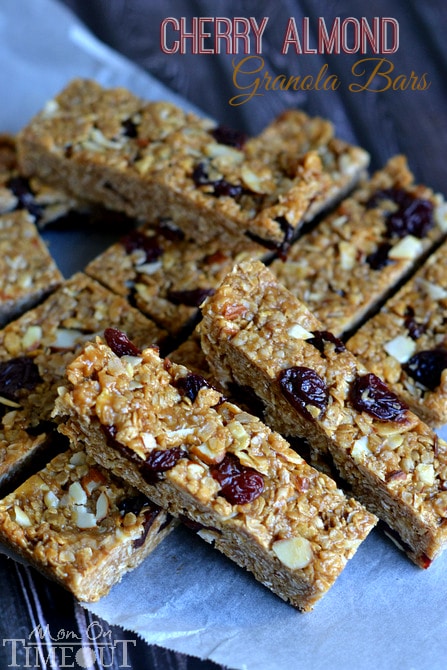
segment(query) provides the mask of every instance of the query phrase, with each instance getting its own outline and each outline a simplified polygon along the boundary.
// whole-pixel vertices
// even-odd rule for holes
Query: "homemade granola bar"
[[[122,579],[124,574],[138,565],[175,526],[175,522],[162,510],[133,488],[114,477],[81,450],[70,450],[55,457],[46,467],[29,478],[16,490],[0,501],[0,542],[17,556],[73,593],[79,600],[92,602],[107,594],[111,587]]]
[[[166,334],[120,297],[115,295],[87,276],[80,273],[68,280],[41,304],[4,328],[0,334],[0,485],[8,484],[32,457],[51,440],[55,427],[51,414],[59,385],[64,376],[66,364],[72,360],[76,352],[85,342],[111,325],[115,325],[128,333],[139,346],[160,342]]]
[[[86,206],[59,190],[43,184],[40,180],[33,178],[27,179],[20,174],[18,163],[15,138],[9,135],[0,135],[0,214],[7,213],[18,210],[26,210],[35,223],[41,228],[54,221],[65,217],[74,209],[82,213]]]
[[[326,328],[339,336],[356,327],[424,257],[430,249],[447,234],[447,208],[443,198],[424,186],[416,184],[403,156],[395,156],[369,180],[364,182],[326,218],[314,230],[303,236],[291,247],[285,261],[277,260],[269,266],[280,282],[305,303]]]
[[[201,377],[159,356],[153,347],[139,352],[130,341],[126,352],[119,331],[112,329],[105,332],[106,344],[99,339],[86,345],[82,353],[68,367],[68,385],[60,389],[55,411],[61,421],[60,430],[74,443],[82,445],[99,463],[127,481],[176,517],[185,517],[197,527],[201,536],[241,566],[251,571],[256,578],[281,597],[300,609],[309,610],[329,588],[376,521],[360,504],[344,497],[331,479],[307,465],[280,436],[270,431],[262,422],[227,401]]]
[[[131,232],[96,258],[85,268],[85,272],[118,294],[126,297],[143,312],[174,336],[180,335],[199,316],[199,306],[221,281],[235,263],[245,259],[266,257],[266,249],[252,241],[244,240],[238,243],[224,244],[219,237],[199,245],[196,241],[186,238],[182,230],[169,219],[163,218],[157,223],[152,223]]]
[[[92,225],[99,227],[106,227],[109,231],[111,226],[117,229],[132,229],[139,223],[121,214],[98,206],[83,199],[75,198],[60,190],[46,184],[36,177],[25,178],[21,173],[18,164],[15,138],[9,135],[0,135],[0,215],[18,210],[26,210],[39,230],[49,226],[61,228],[79,228]]]
[[[265,420],[281,434],[305,438],[318,455],[331,459],[336,470],[358,498],[396,533],[398,543],[419,566],[426,567],[444,549],[447,539],[447,444],[441,440],[375,375],[367,371],[335,336],[331,333],[259,262],[240,264],[221,286],[204,304],[201,325],[202,347],[216,376],[224,383],[230,381],[251,386],[267,406]]]
[[[365,323],[348,342],[347,346],[368,369],[382,378],[424,421],[436,427],[447,423],[447,332],[445,315],[447,307],[447,243],[444,243],[425,263],[411,280],[406,283],[383,307],[377,315]]]
[[[109,208],[146,221],[167,215],[183,226],[186,233],[200,242],[225,231],[232,237],[247,234],[268,245],[280,246],[287,242],[309,213],[309,208],[317,197],[319,209],[333,200],[337,192],[344,191],[355,182],[370,159],[365,151],[333,138],[333,128],[328,122],[293,112],[282,118],[257,140],[245,142],[244,135],[182,110],[170,103],[143,101],[122,88],[104,89],[93,81],[77,79],[52,100],[19,134],[18,141],[21,168],[26,175],[37,175],[45,181],[81,197],[86,197]]]
[[[38,302],[59,285],[63,279],[62,275],[48,251],[47,247],[39,235],[30,217],[26,212],[18,211],[0,215],[0,327]]]

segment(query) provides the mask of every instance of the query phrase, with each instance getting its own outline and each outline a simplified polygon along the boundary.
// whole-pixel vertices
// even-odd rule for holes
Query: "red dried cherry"
[[[115,328],[106,328],[104,332],[104,337],[107,344],[117,356],[121,357],[125,355],[134,356],[139,356],[141,352],[131,341],[125,333]]]
[[[33,359],[27,356],[21,356],[0,363],[0,395],[11,400],[16,400],[18,394],[22,389],[26,389],[30,390],[36,387],[42,380],[40,376],[38,367],[33,360]]]
[[[434,349],[430,350],[423,350],[413,355],[402,367],[407,374],[416,381],[420,383],[429,390],[434,391],[440,385],[442,372],[447,368],[447,350],[443,349]]]
[[[408,409],[407,405],[394,394],[379,377],[372,373],[369,373],[362,376],[357,376],[354,380],[351,385],[349,398],[352,405],[357,411],[366,412],[375,418],[384,421],[404,421],[406,410]]]
[[[242,465],[238,459],[232,454],[227,454],[222,462],[210,470],[213,478],[218,481],[221,486],[220,494],[232,505],[241,504],[246,504],[258,498],[264,490],[264,481],[262,475],[252,468],[247,467]]]
[[[134,250],[142,250],[145,254],[145,262],[150,263],[158,259],[163,254],[163,250],[159,245],[156,236],[149,236],[140,231],[136,230],[123,237],[120,242],[124,247],[127,254],[131,254]]]
[[[247,139],[247,136],[243,133],[239,131],[224,125],[222,125],[215,128],[211,131],[211,134],[218,143],[233,147],[241,150]]]
[[[329,395],[328,388],[324,380],[320,377],[316,371],[310,368],[302,366],[294,366],[282,371],[279,376],[279,382],[282,392],[289,402],[304,416],[311,418],[311,415],[307,409],[306,405],[312,405],[324,411],[328,405]]]

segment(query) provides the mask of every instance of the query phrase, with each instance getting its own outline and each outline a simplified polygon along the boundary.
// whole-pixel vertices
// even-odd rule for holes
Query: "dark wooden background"
[[[162,0],[64,0],[66,4],[103,40],[141,65],[156,77],[219,121],[251,133],[257,132],[277,114],[287,107],[299,107],[310,113],[329,117],[336,126],[338,134],[365,147],[371,153],[373,169],[379,168],[392,155],[399,152],[405,153],[417,178],[443,193],[447,193],[445,161],[447,145],[447,48],[445,38],[447,23],[447,4],[445,0],[371,0],[367,3],[350,0],[247,0],[242,3],[235,0]],[[275,75],[316,75],[326,62],[343,84],[336,92],[314,91],[267,92],[240,107],[229,106],[228,100],[237,93],[232,81],[232,55],[167,55],[160,52],[159,28],[162,19],[169,16],[270,17],[263,39],[264,69]],[[400,22],[400,49],[389,58],[394,66],[394,75],[425,77],[432,82],[428,91],[372,91],[353,94],[346,85],[354,79],[350,68],[362,55],[296,55],[291,51],[285,57],[279,53],[287,18],[294,16],[298,23],[307,15],[314,26],[316,17],[324,16],[329,26],[335,17],[394,17]],[[9,639],[13,630],[15,636],[26,638],[35,626],[50,624],[50,630],[64,629],[77,632],[86,640],[86,631],[92,619],[69,595],[40,577],[33,571],[16,565],[0,556],[0,588],[2,607],[0,618],[0,640]],[[132,670],[210,670],[221,666],[149,646],[126,632],[126,638],[135,640],[135,647],[128,646]],[[27,659],[22,651],[17,651],[17,667],[58,668],[51,660],[44,662],[48,654],[43,644],[40,665],[26,665]],[[0,669],[8,667],[12,661],[10,645],[0,646]],[[104,659],[104,666],[117,670],[123,663],[119,657]],[[120,630],[112,628],[112,635],[117,639],[123,636]]]

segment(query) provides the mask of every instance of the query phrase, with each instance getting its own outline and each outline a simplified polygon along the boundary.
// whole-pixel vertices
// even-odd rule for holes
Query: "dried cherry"
[[[218,143],[233,147],[238,149],[242,149],[247,139],[246,134],[234,129],[224,125],[220,125],[222,126],[218,126],[211,131],[211,134]]]
[[[138,127],[135,123],[130,117],[122,122],[123,134],[127,137],[132,139],[137,137],[138,135]]]
[[[406,374],[428,389],[434,391],[440,385],[441,379],[442,371],[447,368],[447,350],[443,349],[433,349],[431,350],[423,350],[413,355],[402,367]]]
[[[34,194],[32,190],[28,179],[19,176],[17,177],[13,177],[8,181],[6,185],[18,199],[18,204],[17,209],[26,209],[30,215],[34,217],[35,221],[38,222],[42,216],[43,212],[43,207],[36,203]]]
[[[118,329],[109,327],[104,330],[104,337],[107,344],[118,357],[121,357],[125,355],[134,356],[138,356],[141,354],[141,350],[135,346],[124,332]]]
[[[30,390],[35,388],[38,384],[42,382],[38,367],[33,360],[33,359],[27,356],[20,356],[0,363],[0,395],[13,401],[17,400],[19,393],[22,389]]]
[[[183,377],[179,377],[174,384],[181,394],[189,398],[193,403],[196,398],[200,389],[204,387],[209,388],[214,388],[205,378],[198,374],[194,373],[190,373]]]
[[[156,236],[146,236],[142,231],[135,230],[122,238],[121,243],[124,247],[127,254],[131,254],[134,250],[142,250],[145,254],[145,262],[149,263],[155,261],[163,254],[163,250],[159,245]]]
[[[183,290],[169,290],[167,293],[167,297],[174,305],[183,305],[191,307],[199,307],[207,297],[215,293],[215,289],[209,288],[195,288],[197,289]]]
[[[315,347],[319,350],[323,357],[325,357],[325,343],[328,342],[334,344],[334,349],[336,353],[340,353],[346,351],[345,345],[341,339],[337,338],[334,334],[329,331],[325,330],[315,330],[317,331],[312,331],[313,337],[308,339],[307,342]]]
[[[279,376],[279,382],[282,392],[292,406],[305,416],[311,419],[311,415],[307,409],[306,405],[311,405],[316,407],[323,411],[326,409],[329,399],[329,393],[328,388],[324,380],[320,377],[316,371],[310,368],[302,366],[295,366],[286,369],[281,372]]]
[[[192,176],[194,182],[196,186],[209,185],[213,187],[213,195],[220,196],[228,196],[236,199],[242,195],[243,191],[242,185],[232,184],[224,179],[210,180],[204,163],[202,161],[194,168]]]
[[[349,399],[352,405],[357,411],[366,412],[375,418],[384,421],[404,421],[407,408],[409,407],[392,392],[382,380],[373,373],[368,373],[361,376],[357,376],[351,384]]]
[[[376,192],[372,198],[367,203],[369,207],[376,207],[381,200],[390,200],[399,206],[397,210],[388,214],[386,222],[388,237],[403,237],[407,235],[412,235],[419,238],[423,238],[434,225],[433,204],[428,200],[416,197],[404,189],[400,188],[388,188]]]
[[[404,324],[407,329],[410,336],[413,340],[417,340],[426,330],[426,325],[417,321],[415,318],[414,310],[410,305],[406,311],[404,320]]]
[[[389,253],[392,247],[392,245],[386,242],[384,242],[379,245],[377,249],[366,257],[366,261],[370,267],[374,270],[379,270],[388,265],[393,261],[389,256]]]
[[[184,450],[180,447],[175,447],[168,449],[155,449],[151,451],[145,461],[140,466],[140,470],[143,477],[148,481],[150,477],[169,470],[172,469],[184,454]]]
[[[232,454],[227,454],[222,462],[211,469],[211,476],[218,481],[221,486],[220,494],[231,504],[245,504],[253,501],[260,496],[264,489],[264,480],[262,475],[252,468],[247,467],[242,465],[238,459]]]

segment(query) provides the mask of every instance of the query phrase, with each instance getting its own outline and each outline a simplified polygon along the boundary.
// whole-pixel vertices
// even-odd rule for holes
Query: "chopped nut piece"
[[[291,538],[282,540],[275,542],[272,546],[273,551],[284,565],[293,570],[305,568],[312,560],[313,554],[311,544],[307,539],[301,536]]]

